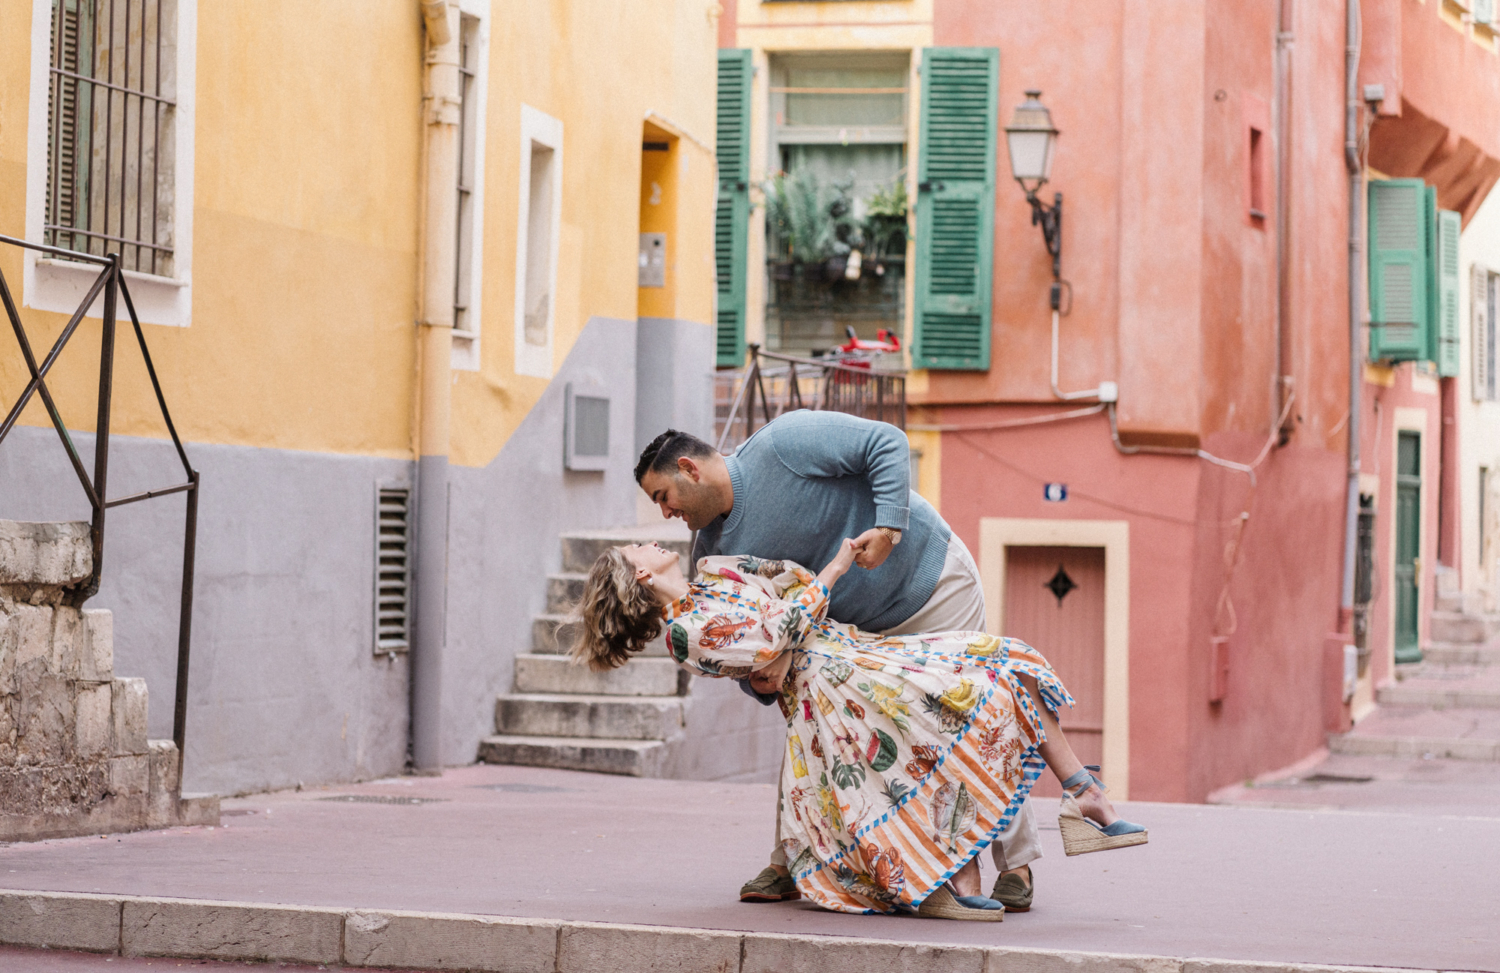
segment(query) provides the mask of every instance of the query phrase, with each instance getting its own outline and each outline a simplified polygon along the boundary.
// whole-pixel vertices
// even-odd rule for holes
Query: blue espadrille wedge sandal
[[[1102,826],[1084,816],[1075,799],[1096,784],[1103,790],[1105,785],[1094,774],[1100,770],[1100,766],[1088,765],[1061,783],[1064,791],[1059,816],[1059,825],[1066,856],[1070,856],[1148,843],[1148,833],[1146,827],[1120,819],[1107,826]]]

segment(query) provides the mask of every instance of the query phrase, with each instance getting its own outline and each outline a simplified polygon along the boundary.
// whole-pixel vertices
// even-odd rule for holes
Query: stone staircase
[[[1333,753],[1500,762],[1500,615],[1487,614],[1466,603],[1463,593],[1439,591],[1430,626],[1431,643],[1424,647],[1422,662],[1397,666],[1396,681],[1377,690],[1378,708],[1349,732],[1330,737],[1330,749]]]
[[[113,670],[113,616],[108,610],[75,608],[68,604],[70,590],[91,575],[92,550],[88,523],[33,523],[0,521],[0,842],[120,832],[189,824],[219,824],[219,799],[213,796],[184,797],[180,791],[178,750],[172,740],[147,740],[147,685],[144,679],[117,677]]]
[[[547,578],[546,613],[533,618],[530,652],[515,657],[514,689],[496,698],[495,734],[481,741],[478,758],[486,763],[528,765],[649,777],[672,776],[673,756],[684,736],[690,702],[688,694],[689,677],[669,656],[661,638],[620,669],[599,673],[572,664],[566,656],[578,633],[566,614],[581,596],[586,573],[603,549],[624,543],[656,542],[678,553],[687,567],[691,534],[676,521],[645,527],[569,533],[561,536],[562,572]]]

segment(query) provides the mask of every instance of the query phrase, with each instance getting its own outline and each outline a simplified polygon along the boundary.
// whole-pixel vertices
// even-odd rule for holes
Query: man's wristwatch
[[[899,544],[903,533],[899,530],[894,528],[881,526],[877,528],[890,542],[893,546]]]

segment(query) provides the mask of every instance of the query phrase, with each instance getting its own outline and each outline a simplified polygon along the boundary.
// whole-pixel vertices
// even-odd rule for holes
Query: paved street
[[[1046,857],[1037,865],[1038,906],[1000,926],[825,913],[802,904],[751,906],[735,901],[737,887],[759,867],[769,843],[774,792],[770,786],[648,780],[526,768],[478,766],[451,770],[439,778],[410,778],[225,801],[225,825],[0,847],[0,887],[617,922],[734,930],[1229,959],[1500,971],[1500,872],[1492,866],[1500,838],[1500,813],[1462,788],[1477,766],[1430,763],[1435,784],[1313,782],[1251,789],[1276,806],[1127,805],[1121,811],[1153,829],[1148,847],[1067,859],[1062,854],[1051,801],[1038,800]]]

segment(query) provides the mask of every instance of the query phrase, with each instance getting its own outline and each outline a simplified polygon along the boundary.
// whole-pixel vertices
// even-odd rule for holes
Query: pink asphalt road
[[[1119,809],[1152,829],[1147,846],[1072,858],[1064,857],[1055,823],[1056,801],[1036,800],[1046,856],[1036,864],[1037,906],[998,925],[827,913],[802,903],[748,905],[737,902],[737,887],[761,868],[770,845],[775,792],[769,785],[646,780],[527,768],[475,766],[450,770],[439,778],[407,778],[225,800],[223,826],[0,846],[0,888],[164,896],[300,905],[432,911],[1191,957],[1500,972],[1500,811],[1437,805],[1425,813],[1134,803]],[[994,875],[985,854],[986,883]]]

